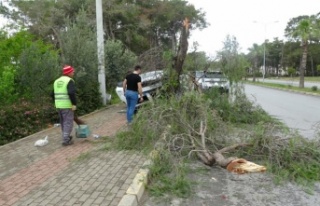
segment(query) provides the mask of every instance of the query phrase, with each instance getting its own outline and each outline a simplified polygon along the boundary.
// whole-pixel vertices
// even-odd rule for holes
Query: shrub
[[[15,91],[15,84],[14,79],[15,75],[15,71],[12,67],[6,66],[5,66],[2,73],[0,77],[0,83],[1,81],[0,88],[0,97],[1,95],[0,102],[3,106],[4,105],[10,104],[16,100],[17,96],[17,95]]]
[[[21,100],[9,106],[2,107],[0,110],[0,145],[3,145],[9,143],[27,136],[46,128],[50,127],[53,123],[58,121],[58,116],[55,109],[50,101],[44,101],[45,103],[41,105],[36,105],[33,103],[24,99],[19,99]]]

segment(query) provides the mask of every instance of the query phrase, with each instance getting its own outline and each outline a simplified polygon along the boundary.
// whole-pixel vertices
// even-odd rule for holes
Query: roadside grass
[[[120,99],[115,91],[116,90],[110,90],[112,91],[108,91],[111,96],[111,99],[109,103],[113,105],[113,104],[117,104],[121,103],[121,99]]]
[[[313,187],[315,182],[320,181],[320,158],[319,141],[315,140],[306,140],[304,137],[296,136],[291,138],[285,139],[281,139],[275,140],[274,138],[267,141],[273,141],[266,145],[262,152],[265,154],[264,159],[270,171],[274,176],[274,182],[280,184],[288,180],[294,182],[295,182],[302,186],[308,193],[311,193]]]
[[[83,161],[90,158],[91,156],[90,152],[83,152],[85,153],[81,153],[75,160],[77,162]]]
[[[285,81],[294,81],[299,82],[300,77],[298,76],[294,77],[268,77],[268,79],[284,80]],[[320,76],[313,77],[305,76],[304,79],[305,81],[314,82],[320,82]]]
[[[188,171],[187,165],[185,164],[183,160],[176,159],[172,158],[170,152],[163,150],[157,153],[157,155],[153,155],[152,161],[153,163],[150,167],[150,184],[146,186],[151,195],[158,197],[162,196],[166,194],[171,194],[178,197],[189,197],[191,193],[192,189],[190,180],[188,180],[186,175]]]
[[[261,85],[270,87],[280,89],[290,90],[298,92],[307,93],[312,93],[320,95],[320,88],[317,88],[317,86],[314,86],[310,88],[300,88],[295,86],[282,84],[273,83],[263,82],[257,82],[247,81],[245,82],[250,84],[257,85]]]
[[[117,133],[114,140],[114,148],[120,150],[135,150],[142,151],[146,154],[152,150],[153,146],[158,139],[160,134],[160,131],[155,128],[149,129],[148,126],[149,128],[148,118],[144,116],[142,117],[141,118],[141,114],[136,114],[136,118],[140,120],[136,121],[125,130],[123,130]]]
[[[101,137],[101,141],[97,142],[97,144],[101,144],[102,141],[103,145],[103,147],[102,145],[101,150],[106,151],[112,151],[110,150],[114,149],[114,138],[107,136],[105,137]]]
[[[320,142],[307,140],[292,133],[283,123],[267,114],[264,110],[252,104],[241,91],[235,91],[235,96],[223,95],[213,90],[202,94],[191,92],[181,96],[164,99],[159,98],[152,104],[147,104],[140,109],[136,115],[133,124],[129,127],[117,133],[113,141],[106,141],[104,149],[131,150],[143,151],[145,155],[151,156],[153,163],[149,168],[151,173],[147,187],[151,195],[158,196],[169,194],[180,197],[188,197],[192,192],[192,182],[186,177],[189,171],[187,160],[194,157],[194,143],[201,144],[201,138],[199,134],[202,120],[206,125],[205,136],[207,149],[212,153],[219,149],[238,143],[247,143],[251,146],[235,150],[223,155],[240,157],[267,166],[267,172],[273,176],[275,182],[280,184],[287,181],[295,182],[310,189],[314,182],[320,181]]]

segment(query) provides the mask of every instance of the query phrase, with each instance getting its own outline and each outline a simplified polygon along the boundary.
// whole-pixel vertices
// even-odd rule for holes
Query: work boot
[[[73,141],[69,141],[68,142],[64,142],[63,141],[62,146],[68,146],[73,144]]]
[[[69,140],[67,142],[63,142],[62,145],[63,146],[68,146],[73,144],[72,138],[74,137],[70,136],[69,135]]]

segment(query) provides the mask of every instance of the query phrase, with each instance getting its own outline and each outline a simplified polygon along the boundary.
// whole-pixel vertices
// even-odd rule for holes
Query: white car
[[[228,93],[229,91],[229,86],[230,88],[229,82],[226,76],[220,71],[205,71],[207,72],[200,71],[196,71],[195,76],[198,83],[202,90],[206,90],[212,88],[220,88],[218,89],[222,92]]]
[[[144,100],[150,100],[157,89],[159,89],[162,85],[163,70],[156,70],[156,71],[152,71],[140,74],[142,83],[143,96]],[[123,92],[122,82],[119,82],[116,88],[116,92],[118,96],[122,102],[126,103],[126,99]]]

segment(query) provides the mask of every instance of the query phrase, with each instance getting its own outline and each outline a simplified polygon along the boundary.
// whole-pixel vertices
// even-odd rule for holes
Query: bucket
[[[75,129],[76,137],[79,138],[86,138],[90,135],[90,131],[88,125],[80,125],[76,128]]]

